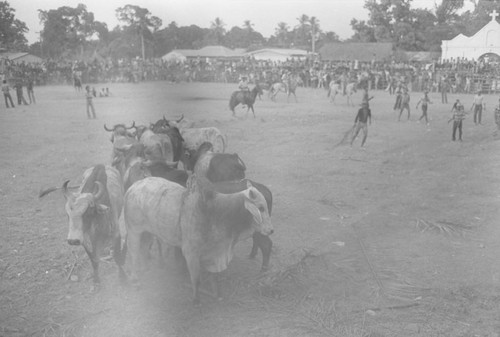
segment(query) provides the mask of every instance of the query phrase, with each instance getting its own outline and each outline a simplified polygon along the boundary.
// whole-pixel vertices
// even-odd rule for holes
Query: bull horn
[[[165,116],[164,114],[163,116],[163,120],[167,122],[168,124],[168,121]]]
[[[68,193],[68,185],[70,181],[71,180],[68,180],[64,182],[62,188],[63,196],[64,194],[65,198],[68,198],[69,194]]]
[[[184,114],[182,114],[181,118],[175,121],[178,123],[183,120],[184,116]]]
[[[103,194],[104,192],[104,188],[102,183],[98,181],[95,181],[95,185],[96,184],[98,188],[96,192],[94,194],[93,192],[94,200],[98,200]]]
[[[135,122],[134,120],[132,126],[128,127],[126,127],[127,131],[129,129],[131,129],[135,127]]]
[[[104,129],[109,132],[113,132],[114,131],[114,127],[113,129],[108,129],[105,123],[104,125]]]
[[[238,157],[240,156],[236,154],[238,158],[238,160],[242,165],[244,170],[246,171],[246,166],[241,158],[242,157]]]

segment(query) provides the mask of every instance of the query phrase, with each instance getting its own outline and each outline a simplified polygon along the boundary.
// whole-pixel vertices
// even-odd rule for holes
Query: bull
[[[123,189],[119,172],[111,167],[100,164],[86,170],[83,175],[82,184],[76,193],[71,193],[68,186],[69,180],[64,183],[61,189],[66,200],[65,207],[69,222],[69,230],[66,242],[73,246],[83,246],[92,264],[94,289],[98,289],[100,284],[99,269],[99,257],[107,244],[112,243],[113,257],[118,267],[120,280],[125,281],[126,275],[123,269],[124,259],[124,253],[121,248],[121,238],[118,220],[123,204]],[[52,188],[47,191],[41,192],[40,197],[56,189]]]
[[[180,247],[186,260],[193,288],[194,303],[199,303],[199,292],[200,274],[203,269],[211,273],[217,273],[226,269],[233,256],[233,248],[238,241],[257,231],[267,236],[273,231],[266,201],[260,192],[248,182],[246,190],[228,194],[219,193],[214,185],[204,178],[198,178],[194,175],[188,179],[187,188],[160,178],[146,178],[132,185],[125,195],[124,202],[123,217],[127,233],[127,245],[132,259],[132,278],[136,279],[141,263],[141,238],[144,233],[150,233],[160,239],[162,243],[175,247]],[[215,275],[211,274],[212,281]]]

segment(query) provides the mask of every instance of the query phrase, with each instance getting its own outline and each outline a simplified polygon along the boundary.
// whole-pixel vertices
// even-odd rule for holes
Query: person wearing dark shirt
[[[23,95],[23,85],[21,80],[18,80],[14,86],[15,90],[16,88],[16,93],[18,104],[18,105],[25,104],[23,105],[28,105],[28,104]]]
[[[410,118],[410,105],[409,107],[410,101],[410,96],[407,89],[404,89],[404,92],[401,99],[401,105],[398,121],[400,121],[401,116],[404,110],[406,109],[408,113],[408,121]]]
[[[364,133],[363,139],[361,145],[362,148],[367,138],[368,133],[368,129],[367,125],[368,121],[369,121],[371,125],[371,112],[368,106],[368,102],[364,102],[358,112],[355,119],[353,129],[354,129],[353,134],[351,141],[351,146],[361,130],[363,130],[363,135]]]

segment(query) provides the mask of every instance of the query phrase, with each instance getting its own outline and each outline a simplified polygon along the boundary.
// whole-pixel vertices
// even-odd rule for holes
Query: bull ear
[[[99,214],[104,214],[108,212],[109,211],[109,207],[105,205],[101,204],[97,204],[95,205],[96,207],[96,212]]]
[[[262,216],[257,206],[249,200],[245,199],[245,200],[244,204],[246,209],[252,214],[254,221],[258,224],[262,224],[263,221]]]

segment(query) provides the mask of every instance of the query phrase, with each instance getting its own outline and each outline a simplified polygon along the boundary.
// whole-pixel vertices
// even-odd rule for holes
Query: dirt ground
[[[411,94],[412,120],[399,122],[392,108],[394,96],[379,90],[371,102],[373,117],[365,150],[360,148],[360,138],[351,146],[339,143],[352,125],[358,107],[349,107],[341,96],[334,105],[327,100],[325,90],[297,88],[298,103],[279,94],[275,103],[265,97],[255,102],[256,119],[237,106],[237,118],[232,117],[227,104],[235,84],[171,84],[162,82],[135,84],[108,84],[113,97],[95,99],[98,120],[86,120],[84,93],[76,94],[70,86],[36,87],[37,104],[7,109],[1,104],[0,161],[0,336],[215,336],[500,336],[500,225],[500,144],[492,116],[497,96],[486,96],[487,110],[483,116],[484,126],[474,126],[470,113],[464,122],[464,142],[451,142],[450,107],[458,95],[451,94],[446,105],[436,93],[429,95],[434,104],[429,106],[430,126],[416,122],[421,113],[414,108],[422,94]],[[203,296],[201,307],[192,307],[189,281],[185,270],[175,265],[169,256],[164,267],[152,260],[141,289],[119,286],[116,265],[111,261],[101,262],[102,291],[91,294],[90,264],[82,248],[71,247],[65,242],[68,228],[63,195],[58,191],[38,200],[39,189],[59,185],[69,178],[76,185],[85,169],[97,163],[110,163],[111,144],[102,124],[130,123],[147,124],[163,117],[174,118],[183,115],[197,126],[215,126],[228,136],[228,152],[237,152],[247,164],[247,176],[270,187],[274,196],[271,271],[259,275],[261,256],[248,260],[251,241],[238,243],[234,260],[222,275],[223,301]],[[468,111],[473,96],[460,95]],[[362,94],[358,92],[354,99],[358,105]]]

